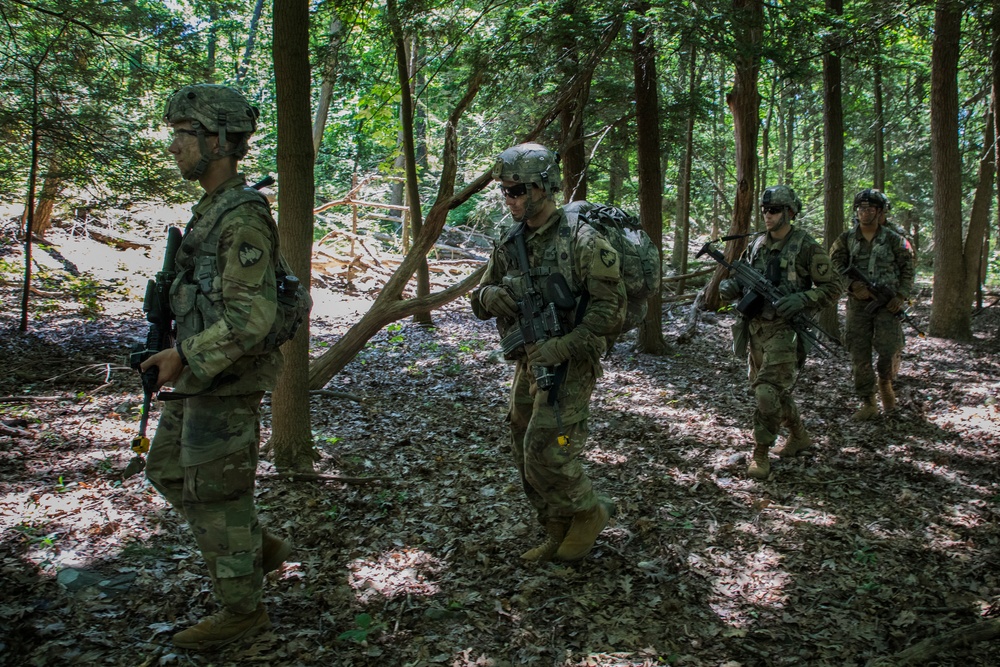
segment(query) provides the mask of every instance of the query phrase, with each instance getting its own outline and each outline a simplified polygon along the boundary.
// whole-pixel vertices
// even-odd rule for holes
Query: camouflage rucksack
[[[582,223],[592,226],[604,235],[620,255],[622,264],[622,274],[627,296],[626,320],[621,330],[622,334],[635,328],[643,321],[647,311],[647,298],[661,287],[661,275],[659,251],[648,235],[642,228],[638,219],[615,207],[583,201],[575,201],[563,206],[571,229]]]

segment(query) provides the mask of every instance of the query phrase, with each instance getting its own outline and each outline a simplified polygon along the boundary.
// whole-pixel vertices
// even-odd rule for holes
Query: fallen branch
[[[34,438],[35,434],[30,431],[5,425],[5,424],[0,423],[0,435],[15,437]]]
[[[321,396],[342,399],[354,401],[360,404],[363,403],[363,399],[356,394],[331,390],[321,389],[317,390],[311,390],[308,394],[315,396]]]
[[[703,290],[698,292],[696,297],[689,311],[687,325],[684,330],[677,338],[678,343],[683,344],[691,341],[697,333],[699,317],[705,301],[705,292]]]
[[[868,663],[868,667],[906,667],[925,663],[931,660],[941,653],[948,650],[966,648],[975,643],[994,640],[1000,637],[1000,619],[993,618],[988,620],[971,624],[925,639],[917,644],[890,657],[878,658]]]
[[[70,400],[69,397],[63,396],[36,396],[20,395],[18,396],[12,396],[0,397],[0,403],[42,402],[46,402],[62,400]]]
[[[271,473],[258,475],[257,479],[268,479],[292,481],[340,482],[341,483],[362,485],[378,481],[382,481],[387,478],[381,476],[373,477],[348,477],[332,475],[326,475],[318,473],[298,472],[289,472],[287,473]]]

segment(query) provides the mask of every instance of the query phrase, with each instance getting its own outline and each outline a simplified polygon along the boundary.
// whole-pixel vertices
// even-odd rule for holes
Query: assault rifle
[[[872,295],[874,299],[866,305],[865,309],[868,314],[872,314],[885,307],[896,295],[895,290],[888,286],[875,283],[857,266],[850,265],[844,273],[845,277],[855,280],[861,281]],[[893,314],[895,318],[907,323],[915,330],[920,338],[924,338],[925,334],[917,325],[910,315],[906,313],[905,309],[901,309]]]
[[[522,272],[526,285],[525,295],[517,302],[519,314],[516,328],[501,340],[501,348],[506,355],[527,344],[540,344],[551,338],[568,334],[558,311],[571,309],[576,305],[576,301],[564,276],[560,273],[550,274],[540,290],[532,278],[524,236],[526,227],[523,222],[513,235],[512,239],[518,266]],[[556,384],[556,369],[541,366],[535,371],[536,385],[543,390],[552,389]]]
[[[707,254],[720,264],[728,269],[731,275],[743,287],[760,296],[773,306],[785,295],[779,288],[745,261],[741,260],[727,262],[723,253],[712,247],[713,240],[703,245],[696,258]],[[840,341],[834,336],[824,330],[814,321],[801,311],[790,318],[784,318],[796,333],[827,356],[834,353],[812,330],[822,333],[830,341],[840,347]]]
[[[156,389],[158,369],[155,365],[142,372],[141,364],[156,353],[170,346],[174,330],[174,316],[169,303],[169,292],[176,275],[174,268],[176,255],[182,239],[181,229],[171,226],[168,231],[163,267],[147,284],[143,306],[149,326],[145,342],[134,344],[129,357],[129,366],[140,372],[143,391],[143,401],[138,434],[132,441],[131,448],[135,455],[126,468],[123,476],[127,478],[142,471],[146,465],[143,456],[149,451],[150,441],[146,434],[151,401]]]
[[[123,472],[123,478],[128,478],[142,471],[146,465],[143,455],[149,452],[150,441],[146,434],[150,408],[158,377],[158,369],[155,365],[142,372],[141,364],[150,357],[171,345],[175,334],[174,317],[169,301],[170,288],[176,276],[175,267],[176,255],[182,240],[181,229],[171,226],[168,231],[163,267],[147,284],[143,306],[149,326],[145,342],[133,345],[129,357],[129,366],[140,372],[143,394],[143,398],[138,435],[133,439],[130,448],[135,453]],[[250,187],[259,190],[274,183],[274,178],[270,175]]]

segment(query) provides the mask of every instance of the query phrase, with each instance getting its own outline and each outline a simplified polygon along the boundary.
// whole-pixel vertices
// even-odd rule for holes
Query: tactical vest
[[[795,291],[805,291],[812,287],[811,278],[808,274],[804,276],[799,275],[796,268],[797,258],[808,237],[804,231],[794,227],[789,234],[780,250],[775,264],[773,258],[763,256],[768,236],[765,232],[755,240],[750,247],[748,258],[750,264],[773,282],[786,294]]]
[[[899,286],[899,277],[898,270],[895,264],[895,256],[892,242],[896,234],[882,225],[870,243],[864,243],[863,237],[859,238],[858,227],[846,232],[850,266],[856,266],[868,276],[872,282],[897,290]]]
[[[574,298],[579,306],[585,292],[582,278],[575,269],[575,255],[576,231],[569,225],[564,212],[560,211],[560,219],[553,224],[555,230],[546,230],[545,234],[556,234],[555,243],[540,243],[540,255],[536,253],[529,256],[530,269],[527,277],[518,264],[514,236],[521,225],[516,225],[505,235],[500,246],[504,254],[505,274],[502,278],[502,284],[510,289],[516,300],[520,300],[528,291],[529,275],[530,282],[540,289],[547,277],[553,274],[560,274],[565,278]],[[573,313],[565,313],[564,325],[568,332],[575,324]],[[538,248],[525,239],[526,246]]]
[[[276,268],[279,264],[278,233],[266,197],[252,188],[244,185],[227,190],[219,195],[205,212],[188,223],[184,241],[197,241],[197,250],[186,248],[182,241],[181,249],[187,253],[187,258],[179,256],[177,263],[177,277],[171,290],[171,302],[175,315],[179,340],[184,340],[210,327],[223,318],[224,311],[221,275],[218,268],[217,251],[222,227],[220,223],[226,214],[245,204],[259,207],[269,224],[273,238],[272,263]],[[247,354],[265,353],[274,347],[265,340]],[[200,238],[188,239],[189,234],[195,229]]]

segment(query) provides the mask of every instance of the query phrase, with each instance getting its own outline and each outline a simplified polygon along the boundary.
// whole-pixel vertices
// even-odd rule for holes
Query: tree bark
[[[273,52],[276,88],[278,150],[277,155],[281,249],[292,270],[306,286],[310,285],[314,198],[314,158],[311,128],[311,79],[309,55],[309,0],[275,0]],[[310,419],[308,387],[309,357],[309,324],[307,320],[293,340],[283,346],[285,366],[272,397],[273,448],[275,465],[279,470],[311,471],[313,462],[317,457],[313,444]]]
[[[731,22],[737,47],[735,55],[735,78],[732,90],[727,95],[727,103],[733,116],[735,139],[736,177],[737,181],[732,218],[728,235],[742,235],[748,232],[752,214],[756,206],[754,187],[757,168],[757,146],[761,97],[757,88],[760,67],[761,47],[763,36],[763,0],[733,0]],[[718,286],[727,271],[720,266],[706,286],[704,304],[707,309],[717,310],[720,304]],[[746,247],[747,239],[740,239],[727,244],[725,252],[726,260],[730,262],[738,258]]]
[[[959,107],[957,79],[962,11],[962,5],[956,0],[938,0],[936,7],[931,70],[931,147],[934,202],[934,262],[933,297],[929,329],[930,335],[951,339],[966,340],[971,337],[971,323],[970,302],[963,298],[967,272],[964,250],[961,198],[954,194],[962,191],[962,167],[959,149],[958,123]]]
[[[824,165],[824,247],[828,252],[844,228],[844,117],[842,95],[842,80],[841,59],[838,52],[839,36],[831,35],[826,38],[827,48],[823,57],[823,89],[825,153]],[[819,322],[823,329],[839,336],[840,326],[838,315],[838,305],[836,301],[819,312]],[[843,0],[826,0],[827,13],[840,17],[843,13]]]
[[[660,265],[657,269],[662,275],[662,238],[663,232],[661,179],[659,156],[659,113],[656,65],[656,48],[652,31],[641,18],[633,23],[633,53],[636,111],[638,191],[641,221],[645,230],[660,252]],[[638,345],[640,351],[652,354],[662,354],[666,349],[662,331],[662,290],[658,289],[649,297],[647,314],[639,330]],[[636,8],[640,16],[649,11],[649,4],[644,2]]]

